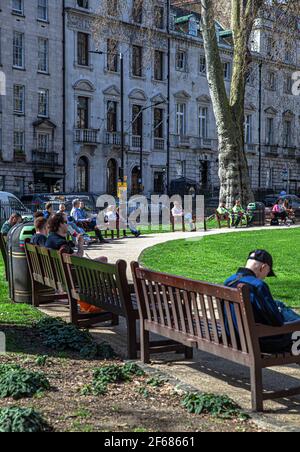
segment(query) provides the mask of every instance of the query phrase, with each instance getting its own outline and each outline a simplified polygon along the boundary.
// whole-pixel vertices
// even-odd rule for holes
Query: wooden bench
[[[56,251],[30,244],[27,240],[25,244],[25,249],[32,285],[32,302],[33,306],[38,307],[42,304],[45,304],[60,300],[63,301],[68,302],[68,296],[66,288],[66,282],[61,263],[60,254]]]
[[[216,209],[215,216],[215,218],[218,224],[220,230],[222,227],[222,221],[225,221],[227,223],[227,227],[230,228],[231,228],[231,216],[229,212],[227,217],[226,219],[226,215],[224,215],[220,214]]]
[[[137,337],[137,321],[139,317],[134,286],[128,283],[126,271],[127,271],[127,263],[121,259],[115,264],[108,264],[64,254],[62,258],[64,270],[66,276],[68,292],[69,296],[72,322],[80,326],[86,326],[91,323],[91,318],[86,322],[86,314],[79,313],[78,304],[81,301],[95,307],[102,308],[105,312],[98,314],[94,314],[93,324],[109,320],[112,320],[112,325],[118,325],[119,316],[125,318],[127,327],[127,337],[128,359],[137,359],[137,353],[140,347]],[[149,343],[149,353],[158,353],[167,351],[186,352],[186,356],[190,357],[190,350],[187,350],[179,344],[169,340],[158,340]]]
[[[300,330],[300,322],[287,325],[281,328],[268,327],[256,324],[250,300],[249,288],[244,285],[239,285],[238,290],[154,272],[140,268],[138,263],[132,263],[132,269],[136,291],[140,318],[141,336],[141,358],[144,363],[150,362],[149,347],[149,332],[155,333],[183,344],[188,347],[194,348],[245,366],[250,369],[251,381],[252,407],[254,411],[263,411],[263,401],[277,399],[300,394],[300,387],[289,390],[267,393],[263,391],[262,369],[266,368],[296,364],[300,365],[300,358],[288,353],[269,355],[261,353],[260,344],[260,339],[292,333]],[[235,315],[238,327],[238,333],[234,326],[233,312]]]
[[[5,275],[7,282],[8,280],[8,265],[7,246],[7,236],[6,236],[1,233],[0,234],[0,249],[2,256],[4,264],[5,271]]]

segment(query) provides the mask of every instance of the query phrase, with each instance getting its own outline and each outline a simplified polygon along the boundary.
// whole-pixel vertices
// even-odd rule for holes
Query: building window
[[[276,73],[271,71],[269,71],[267,77],[267,89],[274,91],[276,91]]]
[[[25,145],[24,147],[25,140],[25,136],[24,131],[14,131],[14,152],[18,154],[24,154],[25,150]]]
[[[141,24],[143,20],[143,0],[133,0],[132,18],[135,23]]]
[[[187,69],[187,51],[177,50],[176,55],[176,70],[181,71],[186,71]]]
[[[133,76],[140,77],[142,77],[143,73],[143,67],[142,69],[143,59],[143,51],[142,47],[138,46],[134,45],[136,46],[133,46],[132,60],[132,72]]]
[[[200,74],[205,75],[206,75],[207,71],[206,64],[206,60],[205,56],[201,55],[199,61],[199,70]]]
[[[163,139],[164,137],[164,110],[160,108],[154,108],[154,137]]]
[[[133,105],[132,110],[132,135],[135,136],[141,137],[143,134],[143,114],[142,107],[139,105]]]
[[[14,67],[23,69],[24,67],[24,34],[19,32],[15,31],[13,35],[13,65]]]
[[[12,12],[16,14],[23,15],[24,13],[24,5],[23,0],[13,0],[12,5]]]
[[[79,32],[77,36],[77,51],[78,65],[83,66],[88,66],[89,64],[89,35],[85,33]]]
[[[202,138],[208,138],[208,108],[206,107],[199,107],[199,136]]]
[[[77,103],[77,128],[82,129],[88,129],[89,127],[89,98],[85,97],[79,97]]]
[[[38,0],[38,20],[47,21],[48,21],[49,16],[48,13],[48,0]]]
[[[89,8],[89,4],[88,0],[77,0],[77,3],[78,7],[82,8],[87,9]]]
[[[245,140],[247,144],[253,144],[253,116],[251,115],[246,115],[245,126]]]
[[[291,147],[292,145],[292,125],[291,121],[285,120],[284,123],[284,147]]]
[[[176,166],[176,170],[178,178],[179,177],[186,177],[186,161],[177,161]]]
[[[40,89],[38,95],[38,116],[47,117],[49,116],[49,91],[45,89]]]
[[[178,103],[176,107],[176,129],[177,135],[184,136],[186,136],[187,127],[186,120],[186,104],[184,103]]]
[[[225,62],[224,64],[223,62],[224,72],[224,78],[226,81],[230,81],[231,79],[231,63],[229,62]]]
[[[24,114],[25,112],[25,87],[21,85],[14,85],[14,113],[20,114]]]
[[[38,71],[46,73],[48,73],[49,69],[49,43],[48,39],[43,38],[39,38],[38,41]]]
[[[118,103],[114,101],[108,101],[107,104],[107,131],[111,133],[114,133],[118,131],[118,114],[117,116],[118,108]]]
[[[154,72],[154,76],[155,80],[162,81],[163,81],[164,77],[164,52],[157,50],[155,51]]]
[[[39,133],[38,136],[38,151],[43,152],[45,153],[49,151],[50,147],[50,135],[45,133]]]
[[[107,42],[107,70],[111,72],[118,72],[119,68],[119,59],[118,50],[119,44],[118,46],[118,41],[112,39],[108,39]]]
[[[164,7],[159,6],[155,6],[154,11],[155,16],[154,19],[155,26],[156,28],[161,30],[164,29]]]
[[[292,77],[288,74],[285,76],[284,83],[284,93],[287,94],[292,94],[293,82],[293,81]]]
[[[267,118],[266,123],[266,144],[269,145],[274,145],[274,118]]]

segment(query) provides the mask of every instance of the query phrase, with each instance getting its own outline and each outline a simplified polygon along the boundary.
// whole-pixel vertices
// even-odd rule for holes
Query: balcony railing
[[[266,145],[265,148],[267,157],[268,156],[273,157],[277,157],[279,156],[279,152],[278,145]]]
[[[296,157],[296,147],[291,146],[287,146],[285,150],[286,150],[286,154],[288,158],[293,159],[297,158]]]
[[[182,135],[173,135],[172,134],[171,139],[172,146],[177,147],[190,147],[191,143],[191,138],[190,136]]]
[[[104,134],[104,141],[105,145],[111,145],[120,146],[121,144],[121,133],[119,132],[107,132],[107,130]]]
[[[246,152],[254,154],[256,154],[258,145],[257,144],[249,143],[245,143],[245,148]]]
[[[26,153],[21,151],[14,151],[14,161],[17,162],[25,162],[26,160]]]
[[[132,138],[131,142],[132,144],[132,148],[135,148],[139,149],[141,146],[141,136],[137,136],[133,135]]]
[[[58,160],[59,154],[54,152],[49,152],[41,150],[33,150],[32,153],[32,160],[33,164],[41,166],[44,166],[53,167],[58,165]]]
[[[165,139],[163,138],[154,138],[154,149],[157,150],[164,150],[165,148]]]
[[[99,143],[98,138],[98,130],[96,129],[75,129],[75,140],[77,143],[90,144],[95,145]]]

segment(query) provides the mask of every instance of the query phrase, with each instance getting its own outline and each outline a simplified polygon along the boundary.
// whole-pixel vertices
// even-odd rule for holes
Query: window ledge
[[[27,17],[23,14],[25,13],[19,13],[16,11],[12,11],[11,13],[13,16],[25,19]]]
[[[91,71],[95,70],[94,69],[94,66],[92,65],[81,65],[76,62],[74,62],[74,67],[80,69],[85,69]]]
[[[26,70],[27,69],[16,66],[13,66],[13,70],[16,70],[25,72]]]

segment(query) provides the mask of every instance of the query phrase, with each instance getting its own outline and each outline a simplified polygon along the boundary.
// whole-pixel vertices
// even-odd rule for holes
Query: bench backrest
[[[82,301],[96,307],[102,308],[108,311],[124,317],[128,317],[133,315],[135,310],[132,304],[130,290],[126,274],[127,266],[126,262],[121,260],[114,264],[109,264],[69,255],[63,255],[62,258],[70,298],[74,302]]]
[[[34,280],[35,281],[47,287],[60,292],[66,292],[66,282],[59,252],[31,244],[27,242],[25,245],[25,250],[30,271]]]
[[[154,326],[153,331],[160,333],[172,331],[172,338],[179,341],[187,338],[201,349],[235,360],[240,361],[238,354],[251,355],[254,351],[249,325],[254,321],[248,288],[244,286],[234,289],[155,272],[140,268],[138,263],[132,263],[132,269],[137,296],[138,306],[141,320],[146,321],[149,327]]]

